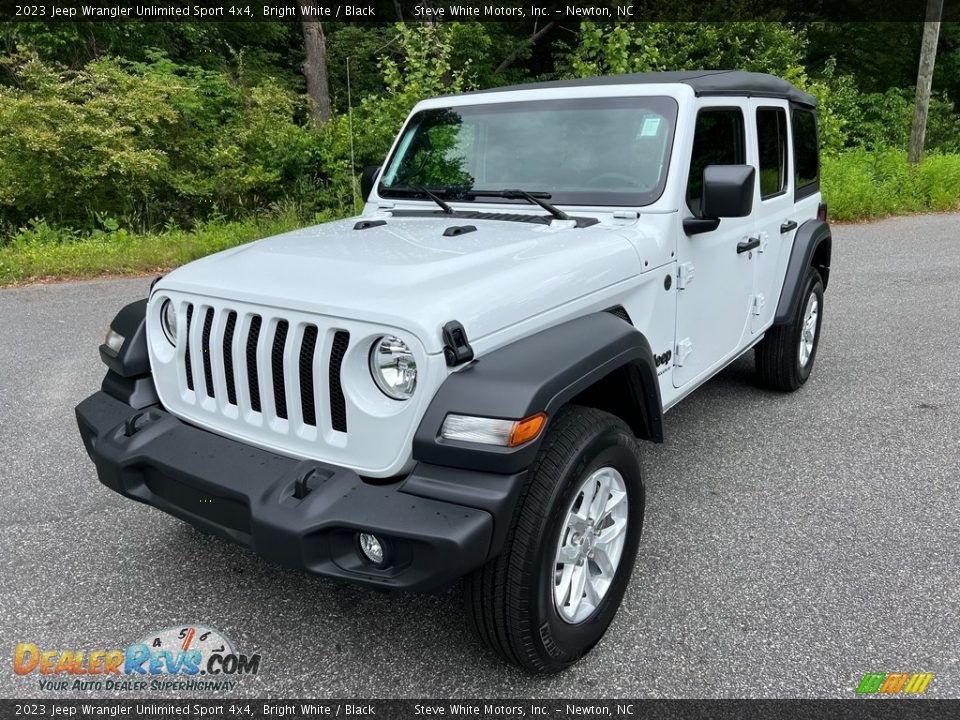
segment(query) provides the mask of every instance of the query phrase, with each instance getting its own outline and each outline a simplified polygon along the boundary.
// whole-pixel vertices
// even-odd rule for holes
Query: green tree
[[[393,27],[397,38],[394,46],[380,61],[383,90],[363,97],[354,110],[352,118],[352,150],[355,162],[351,163],[351,118],[349,114],[337,114],[322,128],[319,154],[323,177],[317,196],[317,208],[336,215],[351,211],[358,200],[355,196],[356,175],[363,166],[382,163],[392,141],[412,108],[420,100],[433,96],[460,92],[474,88],[473,65],[468,58],[455,61],[456,50],[468,35],[484,37],[483,26],[478,23],[398,24]]]
[[[672,70],[715,69],[735,69],[767,72],[784,77],[796,76],[801,68],[807,40],[803,30],[787,24],[760,22],[698,23],[673,22],[600,24],[585,21],[581,26],[577,44],[571,50],[561,70],[565,76],[586,77],[598,75]]]
[[[311,172],[318,136],[297,122],[307,115],[304,98],[276,83],[242,85],[225,73],[178,64],[160,54],[140,63],[102,57],[77,71],[40,61],[34,54],[7,58],[4,65],[14,84],[0,87],[0,224],[10,227],[37,216],[59,224],[92,227],[98,216],[113,216],[134,227],[149,227],[177,217],[182,223],[219,213],[234,214],[263,207],[290,194]]]

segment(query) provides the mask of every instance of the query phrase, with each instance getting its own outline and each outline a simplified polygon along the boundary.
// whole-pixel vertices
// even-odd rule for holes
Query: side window
[[[703,109],[698,114],[696,122],[687,192],[687,204],[693,214],[699,217],[702,192],[703,169],[710,165],[739,164],[745,163],[745,138],[743,114],[739,108]]]
[[[795,187],[798,194],[803,195],[802,189],[808,188],[808,194],[815,189],[819,179],[818,140],[816,118],[813,112],[795,108],[792,112],[792,123],[794,143],[794,165]]]
[[[781,194],[787,187],[787,123],[785,110],[778,108],[758,108],[756,115],[759,156],[759,175],[761,199],[765,199]]]

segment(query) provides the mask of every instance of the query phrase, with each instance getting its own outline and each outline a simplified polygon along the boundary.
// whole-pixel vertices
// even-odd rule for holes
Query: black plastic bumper
[[[81,435],[102,483],[122,495],[149,504],[205,530],[249,547],[268,560],[327,576],[374,586],[422,591],[438,588],[477,568],[500,551],[525,474],[498,475],[418,464],[409,476],[384,485],[365,481],[352,470],[290,458],[219,436],[187,424],[157,406],[138,410],[101,390],[75,408]],[[360,531],[373,533],[387,541],[388,564],[378,569],[362,558],[356,537]],[[295,498],[295,485],[311,471],[303,499]]]

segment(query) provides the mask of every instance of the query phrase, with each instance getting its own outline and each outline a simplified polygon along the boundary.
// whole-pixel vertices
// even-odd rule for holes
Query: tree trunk
[[[305,61],[302,66],[302,71],[305,77],[307,93],[312,101],[311,114],[315,123],[318,127],[331,119],[332,111],[327,64],[327,54],[326,41],[321,22],[311,19],[306,16],[302,16],[301,22],[305,51]]]
[[[927,4],[917,81],[915,110],[910,135],[908,159],[911,164],[918,164],[921,160],[924,147],[928,112],[940,25],[940,20],[942,12],[943,0],[928,0]]]
[[[494,71],[495,74],[503,72],[509,68],[516,59],[522,50],[532,46],[543,37],[552,31],[558,25],[558,21],[551,21],[542,28],[536,31],[525,41],[523,46],[513,52],[500,63]]]

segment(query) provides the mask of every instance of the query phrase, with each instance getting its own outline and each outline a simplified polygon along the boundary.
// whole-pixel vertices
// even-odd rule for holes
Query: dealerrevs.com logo
[[[933,677],[933,673],[917,673],[903,672],[881,673],[865,673],[855,692],[860,695],[918,695],[925,692]]]
[[[38,676],[40,690],[53,691],[229,691],[234,689],[242,676],[257,675],[261,659],[259,654],[246,655],[237,651],[233,642],[220,631],[198,624],[188,624],[149,633],[140,640],[123,649],[66,650],[43,648],[33,643],[19,643],[14,650],[13,669],[18,676]]]

